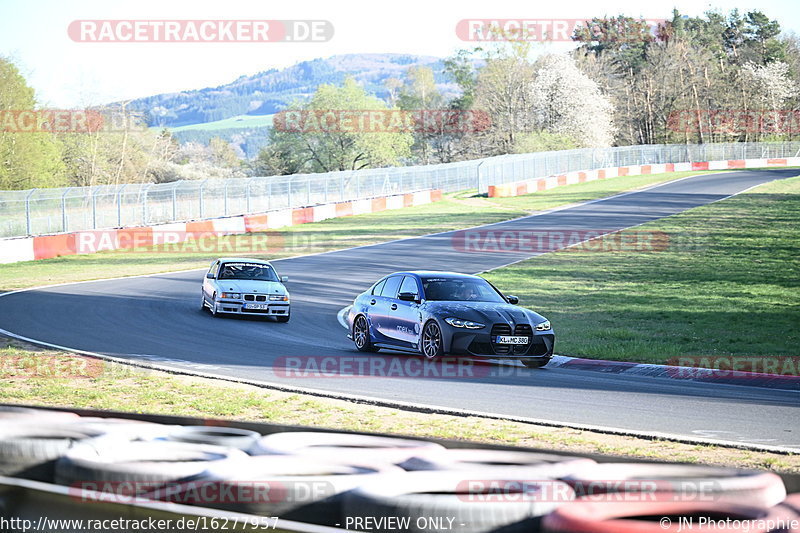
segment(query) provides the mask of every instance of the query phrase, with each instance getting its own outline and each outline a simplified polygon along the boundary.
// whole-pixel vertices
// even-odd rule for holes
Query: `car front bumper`
[[[282,301],[260,303],[260,305],[266,305],[267,309],[247,309],[244,304],[252,302],[246,302],[231,300],[217,300],[217,313],[223,313],[256,316],[286,316],[290,314],[290,303]]]
[[[550,359],[553,355],[555,336],[553,331],[536,332],[529,336],[529,342],[525,345],[503,345],[493,342],[493,335],[488,331],[467,331],[459,329],[453,331],[449,346],[445,347],[448,353],[455,355],[468,355],[480,358],[495,359]]]

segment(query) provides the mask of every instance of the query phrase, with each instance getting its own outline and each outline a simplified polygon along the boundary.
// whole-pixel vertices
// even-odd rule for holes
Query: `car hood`
[[[512,304],[480,302],[440,302],[436,301],[423,304],[426,311],[441,318],[453,317],[480,322],[487,325],[497,323],[507,323],[513,325],[519,323],[527,323],[534,325],[546,320],[545,318],[533,311]]]
[[[287,292],[282,283],[276,282],[249,280],[217,280],[221,291],[227,291],[243,293],[274,294],[286,294]]]

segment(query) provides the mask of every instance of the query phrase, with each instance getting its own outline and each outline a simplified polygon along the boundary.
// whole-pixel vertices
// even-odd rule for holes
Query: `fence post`
[[[204,180],[200,185],[199,198],[199,218],[202,219],[204,218],[204,197],[205,185],[208,180]]]
[[[246,187],[246,210],[247,214],[248,214],[252,213],[251,206],[251,188],[252,180],[248,180]]]
[[[96,204],[97,188],[93,188],[91,194],[92,218],[92,229],[97,229],[97,208]]]
[[[122,228],[121,204],[121,200],[122,194],[127,185],[123,183],[117,191],[116,199],[117,201],[117,226]]]
[[[226,179],[224,189],[224,204],[223,206],[224,216],[228,216],[228,189],[229,183]]]
[[[172,220],[173,222],[177,220],[177,188],[180,181],[173,183],[172,192]]]
[[[147,184],[144,189],[143,193],[142,208],[142,226],[147,225],[148,221],[148,190],[154,184]]]
[[[306,198],[306,206],[311,205],[311,178],[309,175],[306,179],[306,186],[307,191]]]
[[[66,196],[73,187],[67,187],[64,191],[61,196],[62,223],[62,232],[68,232],[68,223],[66,211]]]
[[[272,182],[270,179],[267,183],[268,190],[267,191],[267,211],[271,210],[272,206]]]
[[[345,178],[343,172],[340,177],[340,201],[344,202],[345,198]]]
[[[32,223],[31,219],[30,198],[38,189],[35,188],[30,190],[25,199],[26,224],[26,232],[29,237],[32,233]]]

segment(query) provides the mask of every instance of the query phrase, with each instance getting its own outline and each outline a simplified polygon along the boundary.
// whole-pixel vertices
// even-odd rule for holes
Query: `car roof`
[[[270,262],[266,260],[252,258],[242,257],[222,257],[224,258],[219,258],[214,262],[218,261],[223,263],[232,262],[241,262],[256,263],[263,264],[271,266]]]
[[[456,272],[442,271],[427,271],[420,270],[416,271],[409,271],[395,272],[389,275],[410,275],[420,277],[437,277],[435,276],[454,278],[478,278],[478,276]]]

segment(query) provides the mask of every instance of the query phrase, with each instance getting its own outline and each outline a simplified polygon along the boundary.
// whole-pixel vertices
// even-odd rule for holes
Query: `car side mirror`
[[[418,297],[416,293],[406,292],[402,292],[398,294],[398,298],[403,301],[410,301],[414,302],[418,300]]]
[[[516,296],[510,295],[506,297],[507,302],[513,305],[515,305],[519,303],[519,298]]]
[[[206,276],[207,279],[215,279],[214,274],[212,273],[207,273]]]
[[[280,279],[281,283],[285,283],[289,281],[289,277],[285,275],[284,276],[280,276]]]

